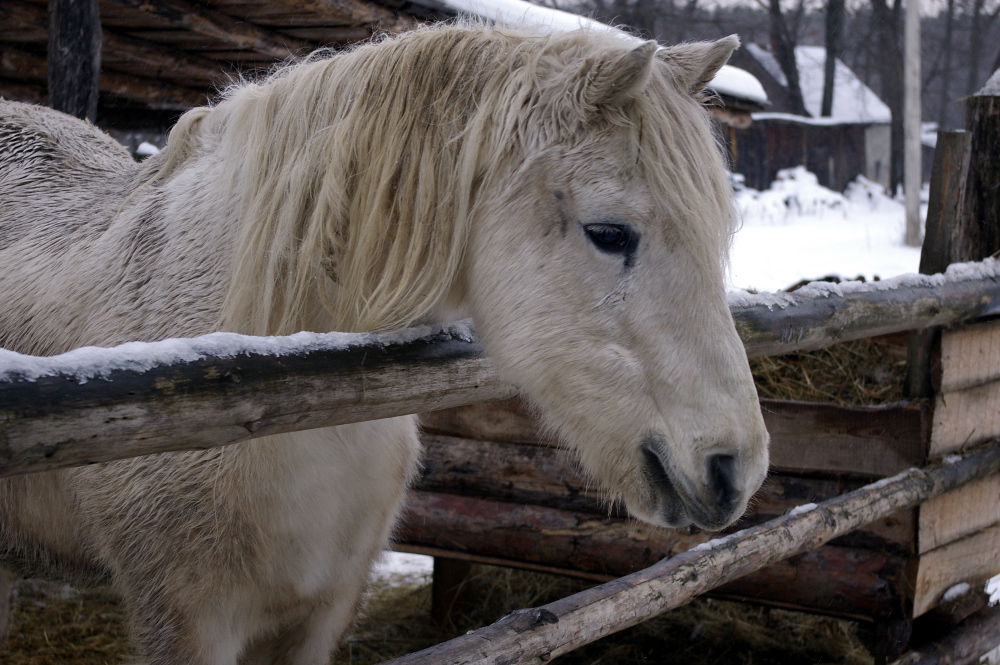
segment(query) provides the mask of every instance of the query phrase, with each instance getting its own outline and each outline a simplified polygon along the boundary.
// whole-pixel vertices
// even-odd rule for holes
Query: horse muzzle
[[[749,496],[758,488],[762,477],[749,488],[741,468],[740,456],[735,453],[713,453],[705,455],[702,461],[700,473],[694,478],[684,477],[670,461],[664,442],[652,439],[641,444],[644,472],[654,490],[656,504],[654,521],[675,528],[692,524],[707,530],[717,530],[723,528],[740,517],[745,509]]]

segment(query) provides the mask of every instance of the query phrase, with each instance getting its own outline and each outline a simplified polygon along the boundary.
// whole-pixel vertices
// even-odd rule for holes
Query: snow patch
[[[991,75],[982,89],[976,93],[976,96],[995,96],[1000,95],[1000,69],[999,69]]]
[[[382,555],[373,568],[370,577],[372,581],[384,582],[394,586],[399,585],[406,585],[430,582],[433,571],[433,557],[415,554],[390,551],[386,550]]]
[[[135,153],[137,155],[146,157],[158,154],[161,151],[158,147],[146,141],[142,141],[136,148]]]
[[[788,516],[795,516],[813,511],[818,507],[816,503],[808,503],[802,505],[796,506],[790,509],[787,513]]]
[[[78,383],[106,377],[115,371],[129,370],[143,372],[159,366],[203,360],[209,357],[230,358],[245,355],[281,356],[319,351],[335,351],[368,345],[387,346],[408,343],[441,335],[467,342],[475,340],[470,321],[465,320],[442,327],[419,327],[388,334],[330,332],[326,333],[301,332],[282,337],[257,337],[220,332],[193,338],[173,338],[155,342],[130,342],[114,347],[87,346],[54,356],[29,356],[0,348],[0,380],[9,381],[14,379],[32,381],[45,376],[65,375],[74,377]]]
[[[730,534],[723,537],[713,539],[695,546],[686,551],[690,552],[703,552],[712,550],[723,545],[735,537],[738,534]]]
[[[905,206],[888,196],[878,183],[859,176],[840,194],[819,185],[815,175],[800,167],[781,170],[769,190],[758,191],[744,187],[741,174],[730,175],[734,186],[734,201],[741,224],[733,239],[729,275],[730,304],[737,306],[761,305],[785,307],[795,303],[797,296],[826,297],[864,290],[885,290],[907,286],[937,286],[945,282],[999,277],[995,260],[950,266],[945,277],[917,275],[921,248],[904,246]],[[790,294],[779,292],[802,279],[815,279],[832,275],[842,278],[863,278],[866,282],[850,281],[838,283],[818,282]],[[773,292],[753,297],[742,290]],[[897,277],[876,282],[871,280],[893,276]]]
[[[964,458],[960,455],[947,455],[943,458],[943,462],[948,465],[952,465],[961,462]]]
[[[989,605],[993,606],[1000,602],[1000,575],[997,575],[987,581],[985,585],[985,593],[989,595]]]
[[[968,583],[962,582],[951,587],[945,591],[942,597],[942,602],[952,602],[960,598],[970,592],[972,588]]]

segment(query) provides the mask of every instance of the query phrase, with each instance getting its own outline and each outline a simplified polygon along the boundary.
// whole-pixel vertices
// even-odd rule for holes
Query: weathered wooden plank
[[[48,83],[49,107],[92,122],[96,122],[100,72],[101,68],[101,44],[102,34],[98,4],[98,0],[49,0],[48,67]]]
[[[971,133],[970,157],[961,218],[970,222],[962,226],[960,235],[952,240],[958,260],[973,261],[992,255],[1000,249],[1000,95],[985,89],[965,99],[965,128]]]
[[[942,335],[941,359],[942,367],[941,386],[939,392],[948,393],[983,384],[1000,379],[1000,321],[989,321],[944,331]]]
[[[144,78],[110,71],[102,71],[99,80],[99,88],[101,92],[112,94],[134,101],[147,104],[153,108],[164,108],[182,110],[207,103],[205,94],[192,89],[153,79]],[[46,80],[47,65],[46,60],[40,57],[10,46],[0,46],[0,74],[38,80]],[[30,97],[22,101],[35,101]]]
[[[924,462],[926,455],[925,411],[921,406],[907,404],[855,407],[764,399],[761,403],[764,420],[771,437],[770,455],[772,468],[780,471],[837,474],[850,474],[869,477],[883,477]],[[546,434],[543,427],[522,402],[512,400],[502,403],[470,405],[422,416],[423,427],[428,431],[475,439],[543,445],[555,445],[555,441]]]
[[[920,555],[915,590],[913,616],[918,617],[937,605],[946,590],[959,583],[966,582],[974,586],[983,584],[993,576],[1000,574],[1000,525],[996,525]]]
[[[994,475],[970,483],[960,488],[924,503],[919,510],[918,551],[922,553],[938,548],[946,544],[975,533],[1000,522],[1000,475]]]
[[[0,476],[82,464],[170,450],[207,448],[270,434],[390,417],[447,407],[471,401],[488,401],[510,396],[512,388],[499,382],[477,343],[461,331],[445,328],[410,341],[398,337],[363,335],[351,337],[365,343],[347,346],[338,343],[293,355],[248,354],[235,352],[222,356],[204,353],[194,362],[158,365],[146,371],[114,369],[101,378],[80,381],[71,361],[64,370],[29,381],[16,372],[0,383]]]
[[[428,492],[486,499],[500,503],[496,510],[505,511],[508,504],[519,505],[530,504],[537,507],[585,513],[603,518],[625,519],[628,515],[621,506],[607,504],[605,493],[578,468],[567,451],[523,444],[479,441],[424,433],[422,437],[425,449],[422,471],[415,483],[416,488]],[[860,487],[864,482],[840,476],[835,478],[807,478],[771,473],[750,504],[749,512],[736,524],[740,529],[781,515],[798,505],[823,501]],[[845,544],[878,548],[888,547],[899,552],[912,553],[916,534],[915,517],[910,511],[875,521],[849,537]],[[505,536],[498,530],[493,534],[502,549]],[[520,528],[513,520],[511,528]],[[456,506],[474,505],[458,502]]]
[[[859,407],[841,407],[832,405],[774,400],[761,400],[762,410],[771,439],[771,466],[775,469],[788,472],[844,473],[870,477],[883,477],[923,463],[926,458],[925,416],[921,406],[905,404]]]
[[[959,391],[940,394],[936,397],[929,454],[935,456],[947,454],[960,449],[968,445],[978,443],[1000,435],[1000,380]]]
[[[549,570],[567,570],[590,578],[613,577],[629,574],[709,541],[714,534],[662,529],[630,521],[533,506],[418,491],[412,492],[397,539],[400,544],[475,555],[499,561],[518,562]],[[824,611],[842,616],[869,617],[890,612],[895,593],[888,580],[897,581],[907,558],[891,551],[830,545],[793,561],[781,562],[718,590],[732,597],[752,597],[772,603]]]
[[[148,42],[103,29],[101,40],[101,68],[110,67],[125,73],[186,83],[213,84],[225,81],[234,71],[214,61],[164,46],[153,45]],[[45,10],[37,5],[21,0],[4,0],[0,15],[19,25],[23,24],[30,30],[40,23],[46,24]]]
[[[726,537],[704,548],[695,548],[630,575],[537,608],[512,613],[496,623],[434,647],[387,662],[396,665],[426,663],[459,665],[466,663],[541,663],[682,604],[695,596],[795,554],[813,550],[824,543],[878,517],[909,508],[960,485],[1000,470],[1000,443],[978,448],[953,464],[935,464],[920,470],[914,469],[820,504],[817,508],[783,517]]]
[[[302,55],[314,49],[315,45],[309,42],[261,28],[249,22],[238,20],[221,12],[184,0],[107,0],[159,17],[173,26],[209,36],[226,44],[251,50],[277,58],[282,59],[298,54]]]
[[[990,665],[996,661],[985,660],[986,654],[1000,647],[1000,605],[984,609],[964,621],[943,637],[930,643],[923,645],[899,659],[892,665]]]
[[[952,236],[959,224],[970,157],[971,133],[963,131],[938,131],[934,154],[924,242],[922,249],[919,270],[921,274],[933,274],[943,272],[953,262],[963,260],[953,255]]]
[[[749,356],[772,355],[801,350],[814,350],[839,342],[928,327],[953,324],[1000,312],[1000,287],[995,260],[984,264],[986,274],[976,276],[962,273],[960,266],[950,267],[947,279],[930,276],[906,276],[864,285],[846,286],[817,283],[791,293],[758,295],[730,294],[730,306],[737,328]]]
[[[17,82],[6,80],[0,80],[0,96],[7,100],[44,105],[47,100],[47,91],[45,87],[41,85],[33,85],[29,83]]]

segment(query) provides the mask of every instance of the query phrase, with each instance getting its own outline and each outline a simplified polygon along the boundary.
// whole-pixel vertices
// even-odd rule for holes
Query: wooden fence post
[[[933,274],[944,272],[950,264],[957,260],[954,255],[953,237],[959,231],[970,156],[971,134],[965,131],[939,132],[933,162],[927,218],[919,268],[921,274]],[[931,376],[934,353],[941,333],[937,327],[910,332],[904,393],[909,398],[931,397],[933,393]]]
[[[982,90],[967,99],[965,119],[966,128],[971,134],[970,161],[961,216],[964,222],[961,227],[962,233],[953,239],[954,246],[953,253],[956,261],[977,261],[989,256],[1000,250],[1000,70],[993,75]]]
[[[431,617],[434,624],[438,626],[446,626],[452,623],[455,611],[461,609],[464,600],[462,592],[464,583],[468,578],[472,565],[469,561],[445,557],[435,556],[433,566],[432,597]]]
[[[96,122],[100,68],[101,43],[102,39],[98,0],[49,0],[48,69],[47,73],[49,104],[52,108],[92,122]]]

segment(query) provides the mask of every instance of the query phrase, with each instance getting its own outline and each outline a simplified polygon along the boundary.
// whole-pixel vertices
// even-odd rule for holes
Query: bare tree
[[[801,19],[804,9],[804,0],[798,0],[797,7],[787,21],[781,10],[780,0],[769,0],[768,10],[770,18],[771,34],[771,39],[777,61],[786,78],[792,112],[801,115],[808,115],[803,100],[795,54],[795,50],[797,39],[797,27]]]
[[[901,38],[901,0],[894,0],[891,7],[887,4],[887,0],[872,0],[873,17],[877,30],[880,53],[878,60],[879,75],[883,99],[890,109],[892,115],[891,128],[890,190],[895,193],[902,183],[904,134],[903,125],[903,58]]]
[[[835,80],[836,60],[839,58],[842,47],[842,41],[845,6],[845,0],[828,0],[826,9],[825,34],[825,41],[826,53],[824,67],[824,83],[821,107],[821,117],[831,117],[832,111]]]

